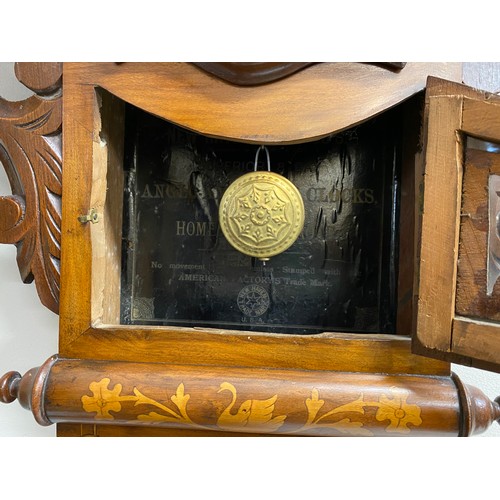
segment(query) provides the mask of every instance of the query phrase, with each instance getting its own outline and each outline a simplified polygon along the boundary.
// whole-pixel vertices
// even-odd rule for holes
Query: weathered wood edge
[[[419,221],[420,245],[418,252],[416,285],[417,295],[415,337],[423,346],[449,352],[451,325],[454,309],[454,294],[459,227],[456,216],[459,209],[461,186],[461,137],[456,133],[460,129],[463,96],[434,95],[430,85],[426,96],[425,145],[425,162],[423,178],[417,179],[416,184],[423,196]]]
[[[438,329],[432,320],[436,315],[428,318],[429,325],[419,332],[418,319],[414,322],[414,330],[412,336],[412,351],[417,354],[449,362],[500,373],[500,365],[496,362],[477,358],[469,354],[463,346],[469,342],[465,338],[471,339],[467,334],[471,327],[454,320],[455,310],[453,305],[449,319],[449,330]],[[429,77],[427,87],[427,100],[436,99],[455,99],[460,98],[462,102],[461,113],[466,109],[477,109],[478,105],[482,109],[492,103],[499,104],[499,96],[463,85],[433,77]],[[456,129],[448,131],[448,138],[450,142],[457,141],[461,135],[468,134],[478,137],[485,136],[485,131],[478,131],[477,127],[467,121],[465,126],[461,118]],[[417,292],[415,296],[415,313],[425,317],[428,313],[427,309],[421,307],[420,298],[420,290],[421,266],[417,266],[415,282]],[[461,189],[457,189],[457,198],[452,204],[456,206],[455,219],[458,225],[461,202]],[[424,194],[424,178],[418,178],[416,183],[419,188],[421,202],[419,211],[422,211],[422,198]],[[449,283],[449,288],[443,289],[441,293],[454,295],[455,279]],[[427,137],[429,114],[427,105],[424,120],[424,137]],[[456,261],[458,249],[455,244],[454,250],[449,249],[454,258],[454,271],[456,274]],[[461,151],[459,147],[455,159],[459,164],[464,165],[460,159]],[[421,246],[418,250],[417,262],[421,263]],[[419,235],[421,232],[421,220],[420,225],[417,229]],[[427,152],[428,142],[425,146]],[[458,237],[459,227],[456,233]]]

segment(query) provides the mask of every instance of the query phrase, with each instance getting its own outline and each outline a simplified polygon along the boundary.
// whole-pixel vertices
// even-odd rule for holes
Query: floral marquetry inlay
[[[378,410],[376,414],[376,419],[380,421],[390,420],[390,425],[386,428],[387,432],[394,432],[406,434],[410,432],[408,424],[418,426],[422,424],[422,420],[420,417],[420,408],[416,405],[411,405],[406,402],[408,395],[406,392],[392,388],[392,398],[382,395],[378,404]]]
[[[222,401],[216,406],[223,409],[215,415],[215,428],[225,431],[261,433],[276,433],[305,434],[316,429],[331,429],[333,434],[370,436],[374,434],[370,428],[382,426],[386,433],[409,434],[412,426],[417,427],[422,424],[421,411],[419,405],[406,403],[410,392],[394,387],[390,388],[390,394],[381,393],[376,400],[370,400],[362,394],[350,402],[328,409],[325,400],[321,399],[318,389],[312,388],[310,397],[305,399],[303,409],[295,408],[292,422],[291,412],[286,413],[275,410],[280,399],[286,399],[275,394],[263,399],[248,399],[237,404],[238,396],[236,387],[228,382],[222,382],[216,395],[228,392],[232,396],[229,403]],[[163,403],[145,395],[135,387],[132,394],[122,395],[122,385],[118,383],[110,388],[110,378],[104,378],[97,382],[93,382],[88,386],[93,396],[85,395],[81,398],[82,408],[89,413],[95,413],[95,420],[129,422],[136,421],[158,424],[177,424],[199,429],[213,430],[214,426],[196,422],[190,414],[198,414],[198,408],[194,405],[194,409],[188,410],[188,403],[192,397],[185,390],[184,384],[180,383],[168,402]],[[151,407],[150,411],[137,413],[124,406],[128,403],[132,404],[132,409],[138,406]],[[296,417],[297,411],[301,411],[306,417],[302,424]],[[368,415],[370,407],[375,418]],[[198,404],[205,402],[200,400]]]
[[[163,412],[162,414],[152,411],[146,414],[141,414],[137,416],[137,420],[148,421],[158,421],[196,425],[188,416],[186,412],[187,403],[190,398],[189,395],[184,394],[184,387],[182,383],[178,386],[175,394],[170,397],[177,410],[173,410],[155,400],[151,399],[144,395],[136,388],[134,388],[134,395],[127,396],[121,395],[122,388],[122,384],[117,384],[111,389],[108,388],[110,382],[110,378],[104,378],[98,382],[94,382],[90,384],[89,388],[93,394],[91,397],[85,395],[81,398],[83,409],[88,412],[95,412],[97,420],[114,420],[115,417],[110,412],[117,413],[122,412],[122,407],[121,403],[128,402],[133,402],[134,406],[143,405],[147,405],[155,407]]]

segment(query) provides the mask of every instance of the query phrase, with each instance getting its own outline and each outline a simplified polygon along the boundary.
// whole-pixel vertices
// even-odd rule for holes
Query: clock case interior
[[[93,226],[94,239],[105,241],[104,270],[94,265],[93,288],[102,294],[102,310],[94,308],[94,320],[102,324],[143,325],[251,331],[302,335],[328,332],[410,334],[413,273],[414,175],[423,98],[422,93],[354,127],[301,143],[266,145],[270,154],[271,170],[290,179],[301,193],[305,208],[305,224],[301,235],[289,249],[265,262],[239,253],[227,241],[219,228],[218,209],[221,197],[232,182],[245,173],[267,167],[264,154],[255,165],[255,154],[261,143],[240,142],[205,136],[164,120],[123,101],[102,89],[96,88],[96,118],[101,149],[94,152],[94,172],[106,177],[105,224]]]

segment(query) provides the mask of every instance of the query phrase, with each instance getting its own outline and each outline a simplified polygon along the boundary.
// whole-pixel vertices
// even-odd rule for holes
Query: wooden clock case
[[[496,291],[488,295],[485,290],[489,231],[487,184],[499,167],[498,154],[467,146],[469,138],[493,144],[500,142],[500,98],[462,85],[462,64],[408,63],[397,66],[353,63],[291,64],[89,63],[17,64],[18,79],[38,93],[24,103],[0,103],[0,155],[8,173],[13,195],[0,198],[0,241],[18,244],[18,263],[24,280],[34,278],[43,304],[60,314],[59,353],[23,376],[14,371],[3,375],[0,385],[2,402],[20,401],[42,426],[57,423],[59,436],[298,435],[339,436],[468,435],[481,432],[500,417],[500,406],[450,373],[450,361],[500,371],[500,352],[495,311]],[[201,135],[258,145],[307,143],[346,130],[400,105],[408,137],[404,140],[399,235],[397,320],[394,333],[357,333],[327,332],[311,335],[295,335],[213,328],[121,324],[120,307],[124,177],[123,166],[125,103]]]

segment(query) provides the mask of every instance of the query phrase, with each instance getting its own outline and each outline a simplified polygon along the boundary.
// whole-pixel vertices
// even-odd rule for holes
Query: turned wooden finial
[[[37,373],[39,369],[34,367],[23,376],[21,376],[19,372],[13,371],[7,373],[0,378],[0,401],[9,404],[17,399],[23,408],[30,410],[32,409],[32,395]]]
[[[500,422],[500,397],[497,397],[493,402],[478,389],[478,388],[466,385],[466,390],[469,396],[469,400],[467,404],[469,413],[469,434],[478,434],[487,430],[493,422]]]
[[[477,388],[467,384],[463,384],[456,374],[451,375],[457,386],[461,407],[461,427],[460,436],[466,436],[483,433],[495,422],[500,423],[500,396],[492,401],[481,391]]]
[[[7,403],[11,403],[17,399],[22,407],[32,412],[35,419],[40,425],[50,425],[53,423],[46,417],[43,396],[48,377],[51,369],[58,359],[57,354],[50,358],[40,367],[29,369],[22,377],[18,371],[11,371],[0,377],[0,402]]]
[[[18,396],[19,383],[22,377],[19,372],[14,371],[10,371],[2,376],[0,379],[0,401],[7,404],[12,402],[16,400]]]

